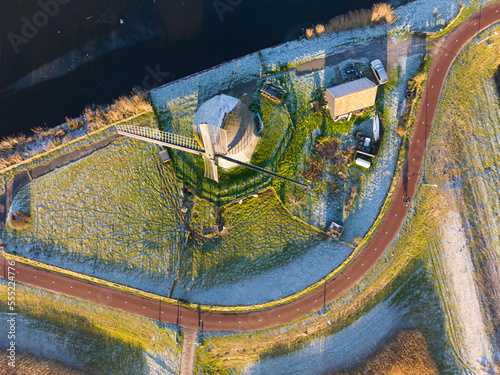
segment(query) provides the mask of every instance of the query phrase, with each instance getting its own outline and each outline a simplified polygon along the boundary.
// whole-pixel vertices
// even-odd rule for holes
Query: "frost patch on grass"
[[[289,264],[264,272],[258,276],[250,277],[242,281],[221,284],[208,289],[194,288],[189,290],[180,282],[174,290],[172,297],[191,301],[195,303],[223,305],[249,305],[267,302],[285,297],[305,288],[318,281],[340,265],[352,252],[352,248],[335,241],[323,241]]]
[[[407,57],[403,57],[398,60],[398,66],[390,67],[392,71],[390,80],[386,85],[385,90],[391,90],[384,95],[384,137],[382,145],[371,170],[365,174],[366,178],[363,181],[359,196],[344,223],[343,241],[353,242],[356,237],[363,237],[368,231],[378,215],[390,187],[400,148],[401,138],[396,134],[399,104],[404,98],[407,82],[416,73],[421,61],[421,54]],[[394,88],[389,87],[392,80],[395,84]]]
[[[395,9],[396,21],[391,27],[389,32],[393,35],[405,35],[410,32],[421,31],[437,31],[445,27],[447,23],[457,15],[459,11],[459,7],[456,0],[416,0]]]
[[[7,247],[24,256],[60,267],[161,294],[166,291],[173,280],[178,257],[180,225],[175,218],[175,205],[180,205],[180,187],[174,182],[170,182],[179,193],[172,197],[164,190],[155,161],[157,157],[157,146],[127,139],[123,139],[89,156],[35,180],[21,190],[14,200],[12,207],[31,207],[32,224],[27,230],[17,231],[7,227],[3,235]]]
[[[271,374],[306,374],[311,375],[343,370],[362,364],[393,336],[397,329],[407,325],[403,317],[403,313],[387,302],[382,302],[347,328],[329,337],[314,340],[305,348],[291,354],[276,358],[255,363],[245,369],[243,373],[247,375]]]
[[[488,374],[487,368],[492,368],[493,360],[493,351],[486,333],[486,328],[483,321],[479,297],[476,288],[474,277],[474,269],[471,259],[470,250],[467,246],[467,240],[465,236],[459,213],[451,210],[444,218],[441,229],[442,239],[441,263],[443,264],[443,273],[441,277],[447,287],[445,295],[448,302],[453,310],[453,314],[459,328],[456,344],[471,368],[477,374]],[[449,199],[453,199],[450,193]],[[448,324],[454,324],[451,320]]]

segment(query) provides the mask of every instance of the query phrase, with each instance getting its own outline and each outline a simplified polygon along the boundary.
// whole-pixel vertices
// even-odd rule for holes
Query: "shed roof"
[[[327,90],[330,94],[336,98],[346,96],[358,92],[378,86],[367,78],[362,78],[356,80],[337,85],[329,88]]]

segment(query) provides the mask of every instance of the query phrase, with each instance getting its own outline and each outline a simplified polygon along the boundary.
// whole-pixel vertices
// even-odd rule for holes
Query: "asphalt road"
[[[18,263],[14,267],[16,282],[28,284],[58,293],[96,303],[164,322],[177,324],[184,327],[214,331],[246,331],[269,328],[292,321],[319,310],[336,299],[359,282],[374,266],[394,239],[402,224],[408,210],[404,203],[406,197],[413,197],[416,187],[430,131],[446,76],[458,52],[481,31],[500,20],[500,1],[469,17],[452,32],[438,50],[431,67],[411,138],[406,165],[384,219],[372,239],[356,259],[351,262],[343,272],[321,287],[292,302],[268,309],[246,313],[222,313],[202,312],[175,305],[170,305],[129,294]],[[7,278],[9,270],[5,259],[0,256],[0,274]]]

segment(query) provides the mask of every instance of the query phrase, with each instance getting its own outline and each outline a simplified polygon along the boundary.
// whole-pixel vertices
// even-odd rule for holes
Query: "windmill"
[[[118,134],[172,148],[194,154],[201,155],[204,161],[204,177],[218,182],[218,166],[221,161],[237,164],[256,171],[267,174],[307,188],[307,185],[280,175],[262,168],[228,157],[227,135],[225,130],[205,123],[198,125],[198,134],[200,135],[203,147],[201,148],[199,142],[195,139],[172,133],[161,131],[157,129],[143,127],[130,125],[116,125]]]

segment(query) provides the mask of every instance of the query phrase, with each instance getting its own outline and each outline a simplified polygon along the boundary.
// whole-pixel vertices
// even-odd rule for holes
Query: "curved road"
[[[465,45],[480,32],[500,20],[500,1],[467,18],[453,31],[439,49],[431,66],[411,138],[405,168],[385,217],[372,239],[355,260],[350,263],[343,272],[321,287],[292,302],[268,309],[246,313],[223,313],[201,312],[180,306],[170,305],[118,291],[19,263],[9,270],[7,261],[0,257],[0,274],[7,278],[10,271],[14,272],[16,281],[128,312],[164,322],[177,324],[184,327],[214,331],[245,331],[269,328],[292,321],[319,310],[336,299],[357,283],[372,269],[396,236],[409,209],[403,205],[406,196],[413,197],[416,187],[419,173],[423,160],[428,138],[446,76],[456,56]]]

